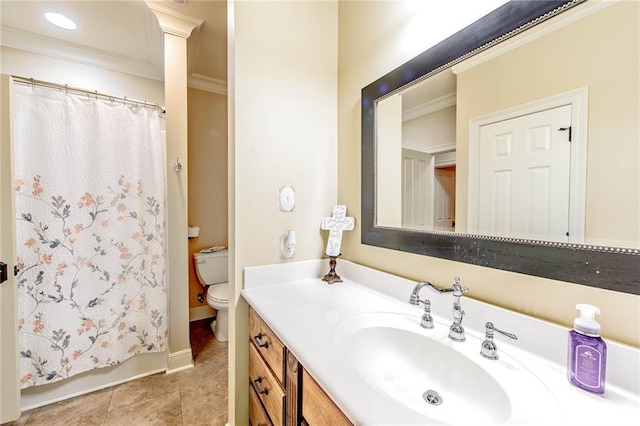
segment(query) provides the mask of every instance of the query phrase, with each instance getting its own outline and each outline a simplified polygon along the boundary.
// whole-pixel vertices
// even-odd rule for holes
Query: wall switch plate
[[[295,189],[291,186],[284,186],[280,188],[279,197],[279,207],[282,212],[290,212],[294,210],[295,204]]]

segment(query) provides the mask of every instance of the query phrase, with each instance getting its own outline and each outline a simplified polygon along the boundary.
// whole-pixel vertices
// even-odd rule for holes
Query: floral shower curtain
[[[165,197],[163,143],[161,138],[158,113],[155,109],[80,96],[49,88],[14,84],[12,102],[15,149],[15,190],[20,363],[22,388],[57,381],[85,371],[117,364],[137,354],[167,350],[167,296],[165,254]]]

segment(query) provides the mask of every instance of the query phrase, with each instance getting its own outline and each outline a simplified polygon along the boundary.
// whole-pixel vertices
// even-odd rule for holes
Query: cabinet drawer
[[[256,313],[253,309],[250,309],[249,320],[249,328],[250,338],[280,383],[283,384],[284,352],[284,347],[282,343]]]
[[[249,403],[249,421],[251,426],[273,426],[264,408],[261,403],[259,398],[257,394],[252,387],[249,391],[250,396]]]
[[[253,344],[249,344],[249,373],[250,385],[257,394],[265,408],[274,425],[283,425],[284,399],[285,395],[281,387],[281,385],[271,372]]]
[[[302,383],[302,415],[305,421],[311,426],[354,426],[350,421],[334,403],[331,399],[318,384],[309,374],[306,370],[303,370]]]

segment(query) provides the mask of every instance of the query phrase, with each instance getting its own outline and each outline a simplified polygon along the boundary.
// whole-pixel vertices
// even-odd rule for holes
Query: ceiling
[[[143,0],[111,1],[97,0],[44,1],[22,0],[0,0],[0,44],[8,47],[163,81],[163,35],[155,16]],[[226,0],[155,0],[156,4],[192,18],[200,18],[205,22],[194,30],[187,43],[188,65],[188,86],[217,93],[226,93],[227,68],[226,63],[227,51]],[[44,19],[44,12],[61,12],[76,22],[78,28],[74,31],[57,28]]]

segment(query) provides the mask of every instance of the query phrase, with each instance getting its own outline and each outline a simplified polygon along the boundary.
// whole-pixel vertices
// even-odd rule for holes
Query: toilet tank
[[[222,250],[214,253],[202,253],[198,252],[194,253],[195,267],[197,276],[200,282],[203,286],[221,283],[228,282],[228,250]]]

